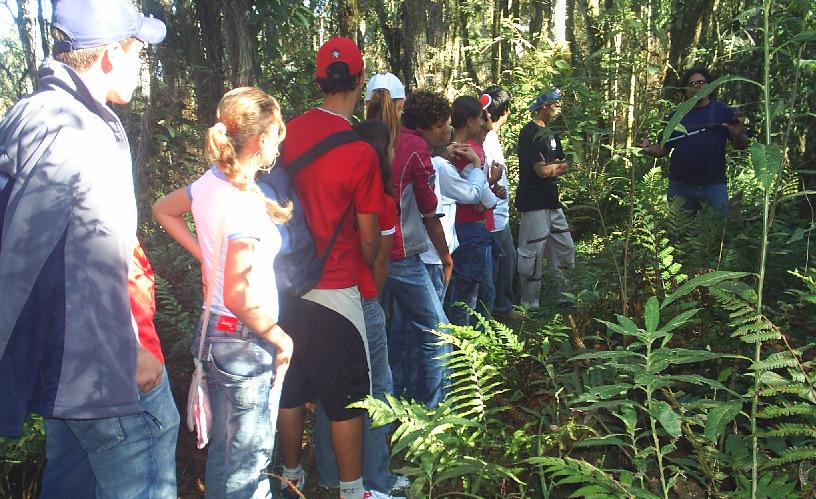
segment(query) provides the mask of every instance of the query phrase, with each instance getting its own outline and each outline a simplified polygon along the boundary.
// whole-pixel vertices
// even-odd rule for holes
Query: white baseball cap
[[[393,74],[389,72],[383,72],[381,73],[376,73],[370,77],[366,87],[365,96],[365,101],[370,101],[374,90],[381,89],[388,89],[392,99],[400,99],[405,98],[405,88],[401,81]]]

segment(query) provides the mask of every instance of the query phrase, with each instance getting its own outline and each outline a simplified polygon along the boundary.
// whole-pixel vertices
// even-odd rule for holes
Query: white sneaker
[[[392,493],[396,491],[409,488],[411,483],[407,476],[401,475],[396,475],[396,479],[395,482],[389,491]]]
[[[304,488],[306,481],[306,472],[301,469],[301,473],[299,477],[292,479],[288,479],[291,485],[287,484],[285,481],[281,480],[280,484],[281,488],[281,497],[284,499],[299,499],[303,495],[300,493]],[[297,488],[297,492],[293,490]]]
[[[406,497],[398,496],[394,496],[380,492],[375,490],[365,491],[362,499],[406,499]]]

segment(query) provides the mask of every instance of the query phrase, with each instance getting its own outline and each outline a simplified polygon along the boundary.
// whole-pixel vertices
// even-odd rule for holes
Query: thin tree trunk
[[[544,20],[549,19],[549,13],[545,13],[545,8],[550,4],[544,0],[531,0],[530,5],[530,18],[529,41],[534,47],[538,47],[541,39],[542,33],[546,33],[548,30]]]
[[[505,9],[507,0],[494,0],[493,5],[493,10],[491,30],[491,77],[492,81],[498,81],[501,64],[502,55],[502,45],[499,40],[501,33],[501,26],[503,10]]]
[[[403,58],[402,63],[406,87],[421,88],[425,86],[426,82],[425,64],[426,30],[427,20],[425,4],[425,0],[411,0],[403,3],[403,18],[404,22],[402,36]]]
[[[471,50],[467,24],[468,12],[465,10],[466,6],[466,2],[460,1],[458,5],[458,10],[460,37],[462,42],[462,51],[464,58],[465,68],[469,76],[475,85],[478,87],[480,86],[478,74],[472,59]]]
[[[197,113],[200,120],[204,123],[211,123],[214,118],[217,105],[225,89],[224,52],[224,47],[222,41],[222,26],[220,14],[221,0],[194,0],[191,6],[200,31],[195,37],[199,42],[191,52],[197,53],[201,63],[193,70],[193,76],[196,82],[197,98]]]
[[[567,41],[566,35],[567,27],[567,0],[556,0],[552,12],[552,37],[554,42],[561,44],[565,44]]]
[[[18,11],[18,15],[15,21],[25,60],[24,62],[27,70],[29,80],[31,83],[31,90],[35,89],[37,85],[38,49],[39,44],[35,36],[36,31],[34,17],[27,0],[17,0]]]
[[[43,11],[43,0],[37,0],[38,10],[38,23],[40,30],[40,38],[42,49],[43,58],[46,58],[50,56],[50,46],[51,40],[49,30],[50,24],[44,16]]]

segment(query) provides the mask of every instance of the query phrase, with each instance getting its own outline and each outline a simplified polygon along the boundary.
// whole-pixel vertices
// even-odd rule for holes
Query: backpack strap
[[[338,237],[345,219],[348,214],[351,210],[353,206],[353,200],[348,206],[344,212],[332,236],[325,252],[320,258],[321,262],[325,262],[327,259]]]
[[[349,143],[361,140],[360,136],[352,130],[344,130],[329,135],[313,146],[286,167],[286,171],[291,179],[298,173],[317,159],[336,147]],[[345,210],[331,238],[325,253],[319,257],[322,262],[326,261],[339,235],[346,217],[353,207],[353,201]]]
[[[341,145],[362,140],[360,136],[352,130],[346,130],[330,134],[305,152],[290,164],[286,166],[286,170],[290,177],[294,177],[298,173],[304,168],[331,150]]]

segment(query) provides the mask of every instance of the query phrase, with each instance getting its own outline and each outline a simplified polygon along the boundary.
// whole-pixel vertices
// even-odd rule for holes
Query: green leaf
[[[664,327],[660,330],[665,333],[670,332],[686,323],[690,319],[701,309],[691,309],[686,311],[685,311],[669,320]]]
[[[727,425],[739,414],[742,409],[742,401],[732,401],[727,403],[723,403],[715,407],[709,411],[704,431],[704,435],[710,442],[715,443]]]
[[[750,274],[746,272],[716,271],[712,271],[693,278],[689,280],[668,296],[661,304],[661,308],[665,308],[669,304],[686,295],[698,287],[709,287],[717,284],[722,281],[739,279]]]
[[[782,161],[782,150],[775,144],[766,145],[758,142],[751,143],[750,154],[751,164],[756,176],[762,183],[765,190],[769,189],[773,183],[781,167]]]
[[[680,419],[667,402],[659,400],[653,400],[651,405],[650,412],[651,416],[657,420],[668,434],[677,439],[681,434]]]
[[[650,297],[645,306],[645,310],[644,314],[646,329],[650,334],[654,333],[657,329],[659,322],[660,313],[659,315],[660,305],[658,300],[655,296]]]

